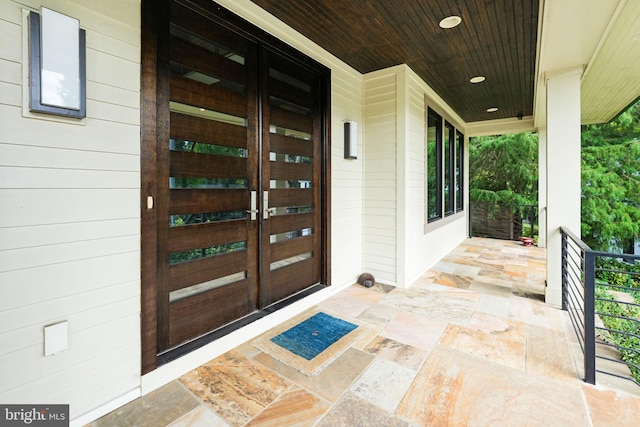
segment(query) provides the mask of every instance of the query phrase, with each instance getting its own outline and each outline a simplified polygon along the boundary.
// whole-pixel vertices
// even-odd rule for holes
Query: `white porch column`
[[[547,169],[547,135],[546,128],[540,128],[538,131],[538,146],[538,172],[539,179],[538,186],[538,225],[539,229],[538,236],[538,247],[546,248],[547,236],[546,216],[547,198],[547,177],[546,173]]]
[[[547,234],[547,279],[546,302],[560,307],[562,299],[561,278],[561,236],[559,228],[565,226],[572,230],[575,235],[580,235],[580,218],[581,188],[580,166],[581,162],[580,125],[580,79],[583,71],[581,67],[546,74],[547,109],[546,150]]]

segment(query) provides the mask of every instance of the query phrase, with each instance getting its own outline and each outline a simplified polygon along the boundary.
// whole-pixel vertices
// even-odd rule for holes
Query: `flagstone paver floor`
[[[93,422],[92,427],[113,426],[383,426],[640,426],[640,396],[600,386],[590,386],[583,382],[570,349],[573,341],[566,313],[543,303],[545,268],[545,250],[512,242],[475,238],[466,241],[444,258],[407,290],[377,285],[369,289],[354,285],[323,302],[317,308],[345,318],[353,318],[371,330],[316,376],[306,376],[246,343],[163,387]]]

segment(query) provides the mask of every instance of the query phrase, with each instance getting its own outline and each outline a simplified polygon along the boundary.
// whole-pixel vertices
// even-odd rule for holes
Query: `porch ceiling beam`
[[[511,133],[531,132],[536,130],[533,116],[526,116],[521,119],[513,118],[472,122],[466,124],[466,133],[469,137],[482,136],[487,136]]]

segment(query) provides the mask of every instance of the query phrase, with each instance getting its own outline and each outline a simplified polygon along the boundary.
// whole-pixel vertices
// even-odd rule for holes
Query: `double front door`
[[[167,23],[157,36],[157,137],[155,169],[143,170],[143,174],[154,173],[156,178],[155,219],[156,244],[157,352],[163,353],[268,307],[322,281],[324,242],[322,171],[324,130],[323,71],[269,47],[260,41],[239,33],[200,10],[195,11],[177,2],[170,2]]]

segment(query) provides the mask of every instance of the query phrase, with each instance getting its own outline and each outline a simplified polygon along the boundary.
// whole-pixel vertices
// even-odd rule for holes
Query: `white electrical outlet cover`
[[[58,354],[68,348],[68,322],[64,321],[56,324],[50,325],[44,327],[44,355],[46,356]]]

